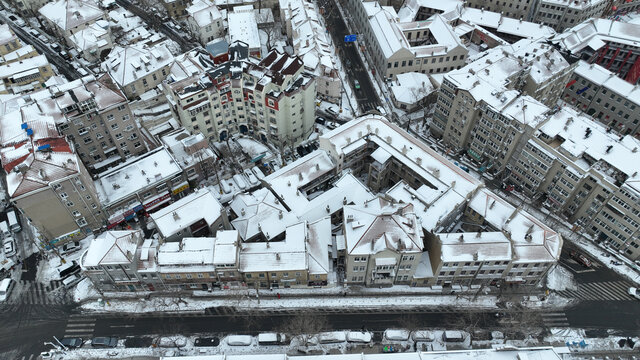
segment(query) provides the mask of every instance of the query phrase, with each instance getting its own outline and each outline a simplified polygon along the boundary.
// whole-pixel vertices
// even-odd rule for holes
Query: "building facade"
[[[201,45],[205,46],[210,42],[224,35],[224,19],[222,13],[215,4],[207,0],[197,0],[193,2],[193,4],[185,9],[188,15],[186,20],[191,32],[199,41]]]
[[[558,32],[562,32],[566,29],[581,23],[586,20],[592,18],[599,18],[606,11],[611,2],[604,0],[581,0],[577,1],[559,0],[542,0],[536,5],[536,9],[533,15],[533,21],[539,23],[552,27]]]

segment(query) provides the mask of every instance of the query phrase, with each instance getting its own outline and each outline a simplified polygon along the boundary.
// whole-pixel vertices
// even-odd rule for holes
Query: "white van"
[[[0,302],[3,302],[7,300],[14,285],[14,281],[10,278],[6,278],[0,282]]]
[[[12,211],[7,212],[7,216],[9,228],[12,230],[10,231],[16,232],[16,233],[21,231],[21,226],[18,221],[17,218],[16,214],[14,210],[10,210]]]
[[[4,238],[10,237],[12,235],[10,231],[6,221],[2,221],[1,223],[0,221],[0,235]]]

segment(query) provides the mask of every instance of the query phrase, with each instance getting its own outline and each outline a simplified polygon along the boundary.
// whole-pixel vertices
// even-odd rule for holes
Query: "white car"
[[[12,237],[8,237],[3,240],[3,246],[4,252],[6,257],[10,257],[16,255],[15,244],[15,243]]]
[[[639,293],[637,288],[633,287],[630,287],[628,290],[628,294],[639,300],[640,300],[640,293]]]

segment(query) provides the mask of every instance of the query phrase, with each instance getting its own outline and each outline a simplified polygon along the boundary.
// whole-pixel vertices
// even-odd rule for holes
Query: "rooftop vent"
[[[173,217],[176,221],[180,219],[180,217],[177,212],[174,211],[172,214]]]

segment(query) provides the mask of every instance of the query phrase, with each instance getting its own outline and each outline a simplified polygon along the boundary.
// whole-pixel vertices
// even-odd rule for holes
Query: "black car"
[[[75,273],[80,272],[81,268],[80,267],[75,260],[74,260],[71,265],[64,269],[59,272],[61,280],[62,279],[63,279],[70,275]]]
[[[72,348],[71,349],[80,347],[83,343],[83,339],[81,338],[63,338],[60,342],[62,343],[61,344],[68,348]]]
[[[326,121],[323,117],[317,117],[315,120],[316,123],[319,124],[324,125]]]
[[[302,146],[298,146],[296,149],[296,150],[301,158],[303,156],[305,155],[306,155],[306,154],[303,147]]]
[[[118,342],[118,338],[114,337],[96,337],[92,339],[91,344],[92,347],[99,347],[112,348],[117,346]]]

